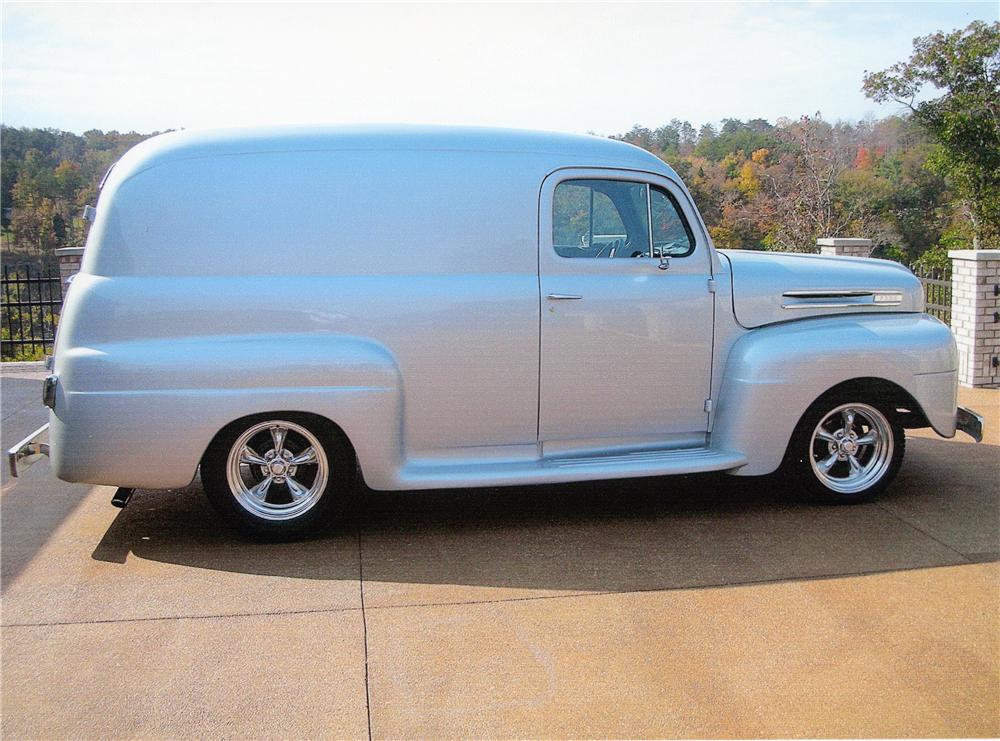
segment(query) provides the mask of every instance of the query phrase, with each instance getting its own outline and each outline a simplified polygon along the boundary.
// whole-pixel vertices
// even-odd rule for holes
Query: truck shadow
[[[197,485],[178,492],[139,492],[108,529],[92,556],[101,561],[124,564],[129,556],[204,569],[318,580],[357,579],[362,564],[365,583],[484,586],[563,591],[637,591],[867,573],[995,560],[1000,549],[1000,505],[997,494],[1000,448],[915,438],[900,478],[878,503],[845,507],[819,506],[802,501],[798,491],[781,479],[740,479],[718,475],[616,481],[554,486],[391,493],[364,491],[353,497],[340,524],[318,537],[296,543],[272,544],[247,541],[222,524]]]

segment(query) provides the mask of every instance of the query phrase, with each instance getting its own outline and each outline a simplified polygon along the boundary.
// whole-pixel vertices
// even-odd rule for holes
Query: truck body
[[[662,160],[636,147],[603,138],[502,130],[407,127],[342,127],[179,132],[156,137],[135,147],[112,168],[103,184],[81,268],[65,298],[48,386],[50,406],[49,448],[55,474],[66,481],[163,490],[189,484],[214,450],[260,419],[288,420],[309,434],[290,450],[249,437],[243,459],[218,453],[234,497],[266,479],[295,501],[294,479],[287,464],[327,440],[325,486],[353,465],[370,488],[391,490],[541,483],[710,471],[767,475],[789,460],[790,440],[818,401],[847,388],[895,428],[928,426],[948,438],[960,427],[976,435],[976,417],[956,408],[957,354],[949,328],[923,312],[922,286],[906,267],[882,260],[717,250],[683,182]],[[865,466],[864,442],[852,449],[846,423],[841,442],[811,439],[853,470],[851,449]],[[855,439],[863,440],[882,424],[863,415]]]

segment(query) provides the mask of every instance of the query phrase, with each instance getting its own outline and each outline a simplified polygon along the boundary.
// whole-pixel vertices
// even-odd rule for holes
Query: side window
[[[689,255],[694,251],[695,245],[693,234],[676,200],[672,195],[654,186],[651,190],[650,206],[652,225],[653,257],[663,256],[682,257]]]
[[[649,224],[647,205],[648,188],[647,184],[624,181],[589,179],[565,181],[557,185],[553,199],[553,243],[556,253],[563,257],[602,258],[650,257]]]
[[[608,195],[600,191],[590,190],[593,200],[593,232],[590,241],[596,243],[605,243],[618,239],[625,239],[627,235],[625,226],[616,207]]]

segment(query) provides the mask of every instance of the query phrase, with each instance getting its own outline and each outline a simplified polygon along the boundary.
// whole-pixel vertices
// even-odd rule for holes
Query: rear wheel
[[[833,393],[818,400],[803,417],[792,438],[786,463],[798,476],[813,499],[838,504],[868,501],[879,495],[893,481],[901,466],[905,448],[905,433],[893,408],[855,393]]]
[[[302,415],[276,414],[246,419],[229,426],[216,437],[202,461],[202,478],[206,493],[215,507],[245,533],[274,537],[294,537],[314,530],[329,518],[340,495],[353,484],[355,467],[349,446],[332,426]]]

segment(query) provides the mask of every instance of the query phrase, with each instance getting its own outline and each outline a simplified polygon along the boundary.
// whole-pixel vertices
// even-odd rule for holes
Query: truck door
[[[647,173],[599,169],[595,170],[563,170],[549,176],[543,184],[540,202],[539,264],[541,305],[539,440],[555,449],[672,444],[682,446],[703,444],[707,427],[706,400],[710,393],[715,294],[710,293],[711,254],[686,194],[670,180]]]

